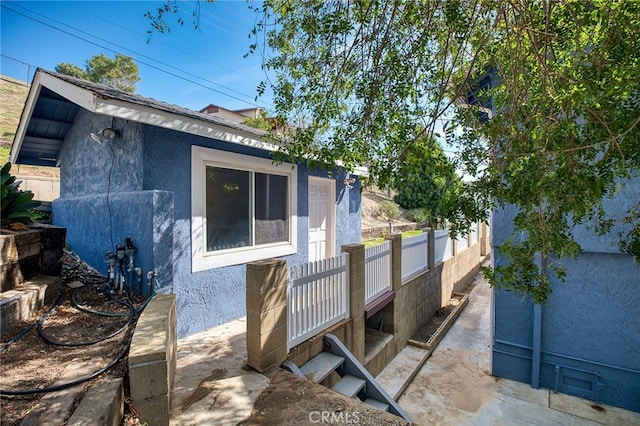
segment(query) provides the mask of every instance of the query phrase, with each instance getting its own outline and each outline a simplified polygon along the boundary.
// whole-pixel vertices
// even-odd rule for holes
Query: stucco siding
[[[123,244],[125,238],[130,236],[137,247],[136,266],[142,267],[146,279],[147,272],[153,270],[158,272],[154,284],[158,289],[177,294],[178,335],[185,336],[246,315],[245,284],[246,267],[243,263],[192,273],[191,149],[194,145],[253,157],[270,158],[270,152],[245,145],[226,142],[93,114],[81,109],[61,148],[61,195],[53,203],[54,223],[67,228],[67,241],[80,257],[97,270],[106,273],[105,252],[114,251],[116,244]],[[336,255],[341,245],[360,241],[360,208],[358,187],[349,190],[341,183],[345,174],[336,173]],[[285,257],[289,266],[308,262],[308,168],[302,164],[297,167],[296,253]],[[114,140],[98,144],[88,135],[105,127],[112,127],[119,133]],[[326,173],[320,171],[312,174],[327,177]]]
[[[156,268],[158,272],[158,283],[166,282],[173,274],[170,252],[153,243],[159,241],[166,242],[173,241],[173,227],[166,224],[173,222],[173,194],[160,191],[134,191],[121,193],[101,194],[58,198],[52,202],[54,224],[67,228],[66,242],[85,262],[105,275],[107,271],[105,254],[110,251],[115,251],[115,245],[124,243],[125,237],[131,237],[137,249],[135,264],[143,269],[145,274]]]
[[[95,194],[142,190],[142,125],[123,120],[114,120],[110,117],[92,114],[81,108],[77,115],[73,126],[68,133],[62,146],[60,154],[60,197],[81,196]],[[118,133],[118,137],[108,143],[99,143],[90,138],[90,133],[98,131],[106,127],[113,127]]]
[[[178,320],[178,335],[185,336],[246,315],[245,265],[233,265],[192,273],[191,250],[191,146],[193,145],[269,159],[269,153],[262,150],[184,134],[145,125],[144,136],[144,187],[160,189],[174,193],[175,212],[173,262],[173,290],[177,296]],[[303,165],[298,165],[297,212],[297,254],[284,257],[288,264],[293,265],[308,262],[308,169]],[[337,191],[336,209],[337,235],[337,249],[342,244],[360,242],[360,209],[349,197]]]
[[[568,271],[565,283],[553,280],[553,292],[545,305],[541,307],[541,330],[539,347],[534,343],[534,305],[529,298],[523,298],[515,293],[501,290],[494,291],[494,332],[492,374],[532,384],[536,381],[533,359],[540,350],[539,386],[575,395],[595,401],[640,412],[640,328],[638,324],[640,309],[640,267],[630,256],[620,253],[617,248],[617,232],[623,229],[618,225],[614,235],[598,236],[584,227],[578,227],[575,236],[586,251],[576,260],[562,260]],[[621,215],[638,200],[640,179],[620,183],[616,197],[605,202],[608,213]],[[493,229],[495,264],[506,262],[496,247],[510,235],[514,209],[508,207],[495,212]]]

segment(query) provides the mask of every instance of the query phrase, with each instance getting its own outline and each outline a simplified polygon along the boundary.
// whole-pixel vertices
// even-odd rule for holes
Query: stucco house
[[[493,342],[492,374],[530,384],[535,388],[541,387],[640,413],[640,267],[631,256],[620,252],[617,242],[618,232],[623,230],[624,225],[620,224],[607,236],[600,236],[582,226],[574,229],[575,238],[583,248],[583,253],[575,260],[563,260],[567,273],[565,282],[553,279],[553,292],[544,306],[511,291],[495,290],[493,298]],[[608,213],[621,217],[640,200],[640,177],[619,182],[619,192],[605,203]],[[494,212],[492,241],[495,264],[505,264],[498,247],[511,236],[516,209],[507,207]]]
[[[193,111],[76,78],[37,69],[13,144],[10,161],[20,164],[56,166],[60,168],[60,197],[53,201],[53,223],[67,228],[67,244],[89,265],[106,273],[105,254],[130,236],[137,248],[134,261],[144,272],[157,271],[154,283],[158,290],[175,293],[177,297],[178,335],[185,336],[245,315],[245,263],[280,256],[290,264],[300,264],[338,254],[342,245],[360,241],[361,216],[359,182],[345,185],[346,171],[337,169],[331,176],[322,170],[310,170],[305,164],[273,163],[272,157],[277,148],[263,139],[263,132],[216,116]]]
[[[584,252],[575,260],[561,259],[567,271],[565,283],[551,276],[553,291],[545,305],[537,304],[530,298],[512,291],[494,290],[492,298],[492,357],[491,374],[530,384],[534,388],[543,388],[634,411],[640,412],[640,267],[631,256],[620,252],[618,245],[618,235],[629,231],[629,225],[620,222],[606,235],[599,235],[585,226],[576,226],[572,233]],[[608,215],[620,219],[636,206],[640,197],[640,173],[630,178],[618,180],[616,196],[603,201]],[[500,251],[500,245],[512,239],[516,207],[507,206],[492,212],[492,251],[494,265],[505,265],[507,261]],[[484,87],[494,87],[499,84],[499,76],[491,70],[473,84],[465,102],[477,108],[480,121],[485,122],[497,114],[491,98],[481,95]]]

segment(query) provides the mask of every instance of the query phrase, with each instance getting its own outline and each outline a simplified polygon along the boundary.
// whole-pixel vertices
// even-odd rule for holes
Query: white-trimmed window
[[[275,165],[271,160],[193,146],[192,153],[192,266],[193,272],[296,253],[297,199],[297,166],[286,163]]]

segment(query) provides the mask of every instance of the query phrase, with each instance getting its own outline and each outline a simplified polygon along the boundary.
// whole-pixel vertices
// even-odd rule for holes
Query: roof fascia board
[[[228,128],[204,121],[196,120],[186,117],[147,106],[134,104],[116,99],[97,98],[94,112],[132,121],[205,137],[275,152],[278,149],[276,145],[263,141],[237,130]]]
[[[68,82],[64,81],[46,73],[41,74],[42,85],[53,91],[63,97],[81,107],[90,111],[95,112],[96,106],[96,100],[97,96],[91,91]]]
[[[95,111],[95,97],[93,93],[89,91],[45,73],[38,71],[35,75],[19,124],[11,151],[9,161],[16,162],[22,144],[38,98],[43,87],[47,88],[80,106],[91,111]]]
[[[39,80],[40,74],[36,74],[36,77],[33,82],[26,101],[25,104],[14,139],[8,161],[12,163],[15,163],[25,136],[29,121],[34,109],[42,87]]]

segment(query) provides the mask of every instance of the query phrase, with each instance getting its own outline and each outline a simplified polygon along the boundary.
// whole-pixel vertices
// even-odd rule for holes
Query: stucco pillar
[[[481,256],[486,256],[490,251],[490,245],[489,230],[488,225],[484,222],[480,222],[480,240]]]
[[[357,359],[364,365],[365,361],[365,250],[363,244],[348,244],[341,247],[342,252],[349,253],[350,308],[350,314],[352,321],[352,352]]]
[[[433,270],[435,263],[435,232],[433,228],[423,228],[423,232],[428,234],[427,247],[427,264],[429,270]]]
[[[288,273],[286,263],[283,259],[268,259],[247,264],[246,276],[247,334],[246,332],[248,365],[260,372],[264,372],[278,366],[287,359],[287,289]]]

